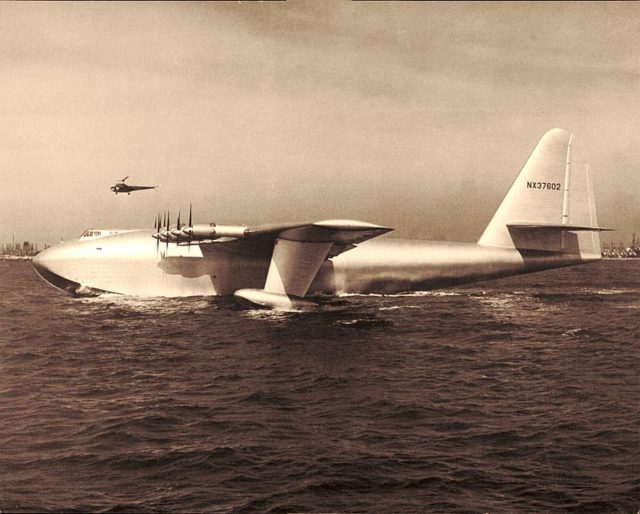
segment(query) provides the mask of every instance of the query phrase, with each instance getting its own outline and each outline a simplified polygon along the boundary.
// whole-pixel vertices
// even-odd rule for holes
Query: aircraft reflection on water
[[[316,305],[308,298],[318,294],[367,293],[393,293],[411,290],[424,290],[601,260],[600,231],[605,230],[597,225],[596,208],[589,168],[578,149],[573,135],[562,129],[553,129],[544,135],[534,150],[477,243],[459,243],[377,238],[393,229],[356,220],[330,220],[245,226],[193,224],[191,208],[188,223],[171,224],[169,215],[157,217],[154,230],[93,230],[76,241],[56,245],[39,254],[33,262],[38,274],[55,286],[74,294],[107,292],[144,297],[162,296],[233,295],[241,304],[285,310],[303,310]]]

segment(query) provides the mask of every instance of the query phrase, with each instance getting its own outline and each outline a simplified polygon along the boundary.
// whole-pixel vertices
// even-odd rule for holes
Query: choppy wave
[[[275,511],[388,512],[637,512],[640,507],[640,444],[637,429],[640,357],[640,268],[611,261],[441,291],[386,295],[355,295],[322,299],[323,309],[309,314],[240,309],[232,300],[201,297],[138,299],[109,294],[90,298],[70,298],[41,282],[27,263],[0,263],[0,391],[1,395],[0,510],[6,512],[74,511],[79,512],[270,512]]]

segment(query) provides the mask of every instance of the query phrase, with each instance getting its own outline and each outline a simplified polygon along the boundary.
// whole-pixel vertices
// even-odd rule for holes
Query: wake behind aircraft
[[[412,290],[425,290],[601,260],[600,230],[608,230],[598,226],[593,189],[588,166],[581,155],[573,135],[565,130],[554,129],[544,134],[477,243],[459,243],[377,238],[393,229],[352,219],[281,223],[253,226],[237,226],[193,223],[191,208],[187,224],[171,224],[169,214],[156,218],[154,230],[89,230],[77,241],[59,244],[38,254],[33,263],[39,274],[54,286],[74,294],[110,292],[144,297],[162,296],[233,295],[242,305],[288,310],[303,310],[314,307],[314,296],[350,293],[394,293]]]
[[[151,186],[129,185],[124,182],[130,177],[126,176],[114,185],[110,187],[110,190],[114,192],[117,196],[118,193],[126,193],[130,195],[132,191],[144,190],[153,189],[157,189],[158,186]]]

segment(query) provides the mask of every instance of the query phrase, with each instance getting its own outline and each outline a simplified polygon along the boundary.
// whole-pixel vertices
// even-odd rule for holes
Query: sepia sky
[[[619,228],[608,240],[628,241],[640,222],[640,3],[546,3],[294,2],[284,3],[18,3],[0,2],[0,242],[29,240],[48,244],[78,236],[85,228],[151,228],[157,211],[183,212],[193,203],[196,222],[243,223],[353,218],[398,228],[397,237],[476,241],[539,138],[553,126],[573,131],[587,149],[595,182],[600,225]],[[162,184],[159,190],[115,196],[108,187],[127,174],[131,184]]]

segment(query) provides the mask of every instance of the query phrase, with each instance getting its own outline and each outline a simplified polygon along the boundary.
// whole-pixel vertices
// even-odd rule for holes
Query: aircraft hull
[[[150,231],[139,230],[91,240],[61,243],[40,253],[33,261],[34,267],[43,278],[53,285],[73,294],[90,294],[106,292],[143,297],[227,296],[240,289],[259,289],[264,287],[273,249],[272,242],[242,241],[185,246],[155,242]],[[425,290],[598,260],[599,254],[591,255],[555,252],[528,251],[474,244],[381,238],[368,241],[323,263],[307,294],[380,293],[394,293],[412,290]]]

